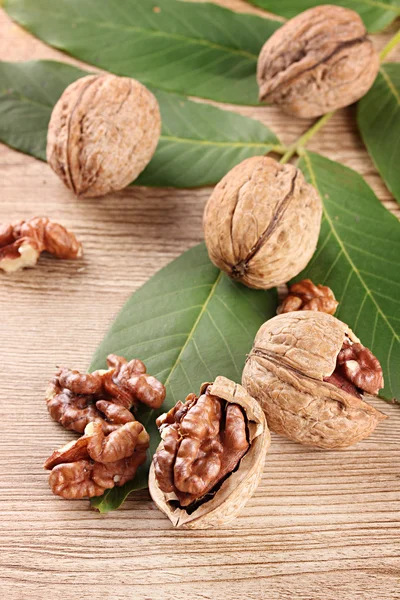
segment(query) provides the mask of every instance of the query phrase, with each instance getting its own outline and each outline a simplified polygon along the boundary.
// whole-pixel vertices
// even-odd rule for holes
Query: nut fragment
[[[349,341],[345,342],[337,358],[337,365],[342,367],[344,375],[357,387],[365,391],[376,395],[383,386],[383,374],[381,366],[378,360],[369,349],[358,343],[353,344]]]
[[[48,218],[36,217],[26,221],[19,221],[12,224],[0,226],[0,268],[6,272],[11,273],[27,267],[33,267],[37,262],[41,253],[46,251],[60,259],[74,259],[82,257],[82,246],[72,233],[59,224],[51,222]]]
[[[47,161],[61,179],[77,196],[86,197],[102,196],[112,191],[120,190],[136,179],[147,165],[154,154],[160,136],[161,118],[157,101],[151,92],[139,82],[133,79],[106,74],[85,76],[68,86],[53,109],[49,125],[47,143]]]
[[[362,344],[345,324],[332,316],[321,312],[304,311],[282,314],[265,323],[258,332],[243,372],[242,383],[250,394],[259,401],[266,415],[269,427],[274,431],[306,445],[324,448],[342,448],[353,444],[367,437],[385,416],[365,401],[365,392],[378,391],[377,386],[383,385],[382,373],[377,359],[363,347],[362,353],[358,349]],[[356,355],[360,361],[356,376],[349,380],[342,365],[350,355],[350,363]],[[349,355],[346,350],[356,348]]]
[[[92,422],[100,422],[106,435],[124,424],[135,420],[130,410],[140,403],[145,404],[151,408],[159,408],[165,398],[165,387],[155,378],[147,374],[145,365],[139,360],[135,359],[129,362],[124,358],[112,354],[107,357],[108,370],[85,374],[67,369],[61,369],[57,372],[48,389],[46,395],[47,406],[51,416],[67,429],[82,433],[87,425]]]
[[[233,278],[250,287],[268,289],[285,282],[295,276],[306,266],[314,251],[318,240],[322,211],[322,205],[316,189],[306,182],[300,170],[289,164],[282,165],[268,157],[259,156],[247,159],[232,169],[216,186],[205,208],[204,219],[205,239],[210,258],[214,264]]]
[[[333,315],[335,312],[338,304],[332,291],[329,287],[319,284],[317,286],[309,279],[304,279],[289,286],[288,294],[279,307],[278,306],[277,314],[300,310],[311,310],[324,312]]]
[[[257,487],[263,468],[265,457],[270,441],[269,433],[264,416],[256,401],[248,395],[242,387],[222,377],[218,377],[214,384],[202,384],[199,398],[191,393],[184,403],[180,402],[170,411],[157,419],[162,440],[154,456],[149,478],[150,494],[157,505],[169,518],[175,526],[190,528],[207,528],[227,523],[236,516]]]
[[[366,29],[359,15],[350,9],[331,5],[324,5],[311,8],[293,18],[276,31],[266,42],[259,55],[257,73],[260,101],[279,105],[285,112],[303,118],[315,117],[351,104],[361,98],[369,89],[373,83],[379,68],[379,56],[367,34]]]
[[[136,421],[122,426],[117,430],[105,436],[100,423],[91,423],[86,427],[84,436],[54,452],[45,463],[44,468],[51,470],[49,480],[50,486],[54,494],[71,499],[76,499],[101,495],[107,489],[123,485],[128,481],[134,478],[138,467],[145,462],[147,449],[149,445],[149,436],[142,425]]]

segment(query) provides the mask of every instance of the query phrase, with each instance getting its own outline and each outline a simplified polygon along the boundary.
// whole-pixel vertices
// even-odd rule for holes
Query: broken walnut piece
[[[384,385],[383,374],[382,368],[379,361],[368,348],[364,347],[361,343],[346,343],[346,340],[342,348],[339,353],[337,359],[337,365],[341,366],[346,377],[358,388],[375,396]]]
[[[101,422],[105,434],[109,433],[124,424],[134,420],[130,409],[141,403],[145,404],[151,408],[159,408],[164,400],[165,396],[165,387],[154,377],[146,373],[146,368],[142,361],[135,359],[128,362],[125,358],[114,355],[108,355],[107,362],[109,367],[108,371],[98,371],[88,374],[83,374],[76,370],[60,369],[53,379],[46,393],[46,399],[49,412],[52,417],[67,429],[82,433],[87,425],[92,422]]]
[[[44,464],[45,469],[51,470],[49,481],[52,492],[65,498],[74,499],[89,497],[100,495],[107,489],[123,485],[128,481],[134,478],[138,467],[145,461],[150,438],[143,425],[135,421],[122,426],[117,430],[105,436],[100,423],[91,423],[86,427],[84,436],[55,451]]]
[[[336,300],[332,290],[328,287],[320,284],[316,285],[309,279],[304,279],[289,286],[288,294],[284,299],[281,305],[278,307],[277,314],[287,313],[292,311],[309,310],[318,311],[333,315],[339,303]]]
[[[33,267],[37,262],[41,253],[46,251],[60,259],[74,259],[82,257],[82,246],[73,234],[61,225],[51,222],[48,218],[36,217],[26,221],[21,221],[8,225],[0,226],[0,268],[6,272],[11,273],[26,267]]]
[[[163,446],[154,456],[155,475],[161,490],[165,492],[174,491],[179,500],[181,506],[187,506],[201,498],[229,473],[233,471],[249,447],[246,429],[245,417],[241,408],[237,405],[227,403],[206,391],[194,401],[192,393],[187,399],[189,406],[187,411],[183,411],[184,405],[174,408],[161,419],[157,420],[160,426],[174,418],[174,422],[162,430]]]

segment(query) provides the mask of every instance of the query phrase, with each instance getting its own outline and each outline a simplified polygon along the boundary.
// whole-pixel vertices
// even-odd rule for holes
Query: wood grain
[[[47,165],[0,145],[0,222],[44,214],[72,228],[84,244],[85,258],[81,264],[42,258],[37,269],[0,278],[0,384],[2,408],[2,430],[0,445],[0,597],[9,600],[129,599],[156,600],[210,599],[243,600],[328,600],[400,599],[400,409],[377,400],[374,405],[390,416],[368,440],[343,452],[323,452],[307,449],[274,435],[260,486],[247,508],[229,529],[197,532],[173,530],[167,518],[153,506],[146,492],[131,497],[119,511],[103,516],[90,510],[86,501],[70,502],[51,496],[41,465],[50,451],[74,437],[49,419],[43,399],[46,383],[59,363],[85,369],[95,348],[126,298],[162,266],[202,239],[202,210],[211,189],[179,190],[131,188],[101,200],[78,201],[65,189]],[[365,152],[354,125],[354,108],[340,110],[312,142],[309,147],[362,173],[389,210],[397,207]],[[78,64],[34,39],[0,12],[0,60],[53,58]],[[292,141],[308,128],[309,122],[288,118],[273,108],[233,108],[239,112],[256,117],[273,128],[286,144]],[[225,0],[220,3],[243,11],[258,12],[239,0]],[[397,28],[374,37],[380,49]],[[400,50],[395,50],[389,60],[399,60]]]

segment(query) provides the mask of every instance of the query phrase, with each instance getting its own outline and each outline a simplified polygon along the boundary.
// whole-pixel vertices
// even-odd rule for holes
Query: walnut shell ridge
[[[47,146],[47,161],[58,176],[77,196],[86,197],[102,196],[110,192],[120,190],[136,179],[150,161],[157,147],[161,129],[161,119],[157,100],[145,86],[133,79],[106,74],[85,76],[68,86],[53,109],[48,129]]]
[[[288,21],[269,38],[261,50],[258,61],[257,74],[260,101],[279,105],[286,113],[305,118],[316,117],[353,103],[365,95],[375,80],[379,67],[379,56],[367,34],[366,29],[359,15],[350,9],[331,5],[321,5],[307,10]]]
[[[257,333],[252,350],[243,369],[242,384],[249,393],[259,401],[266,415],[269,428],[273,431],[305,445],[328,449],[347,447],[367,437],[385,416],[366,402],[323,380],[334,372],[337,357],[346,335],[354,342],[360,342],[347,325],[331,315],[321,312],[306,311],[281,314],[264,323]]]
[[[228,172],[215,188],[206,206],[203,219],[205,238],[209,256],[213,263],[231,277],[252,288],[268,289],[286,282],[303,270],[313,255],[318,241],[322,212],[322,204],[316,189],[306,182],[301,171],[291,164],[281,164],[269,157],[257,156],[245,160]]]
[[[246,393],[243,387],[221,376],[216,378],[213,384],[206,383],[201,386],[201,394],[211,384],[210,393],[224,400],[240,405],[245,412],[248,422],[250,448],[241,460],[237,469],[224,482],[212,498],[202,504],[191,514],[170,501],[169,494],[165,493],[159,488],[152,463],[149,475],[149,489],[152,499],[160,510],[166,514],[175,527],[189,529],[199,529],[218,528],[231,522],[239,513],[255,491],[262,476],[266,454],[270,444],[270,435],[263,411],[257,401]]]

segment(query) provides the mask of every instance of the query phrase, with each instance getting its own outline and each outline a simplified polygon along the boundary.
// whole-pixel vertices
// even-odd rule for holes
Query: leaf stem
[[[391,38],[387,44],[382,50],[379,54],[381,63],[386,57],[395,47],[400,41],[400,29],[393,38]]]
[[[324,115],[314,123],[314,125],[305,132],[295,143],[290,146],[280,160],[281,164],[285,164],[287,162],[292,158],[294,154],[301,154],[302,150],[313,136],[326,124],[329,119],[333,116],[334,112],[331,112]]]

